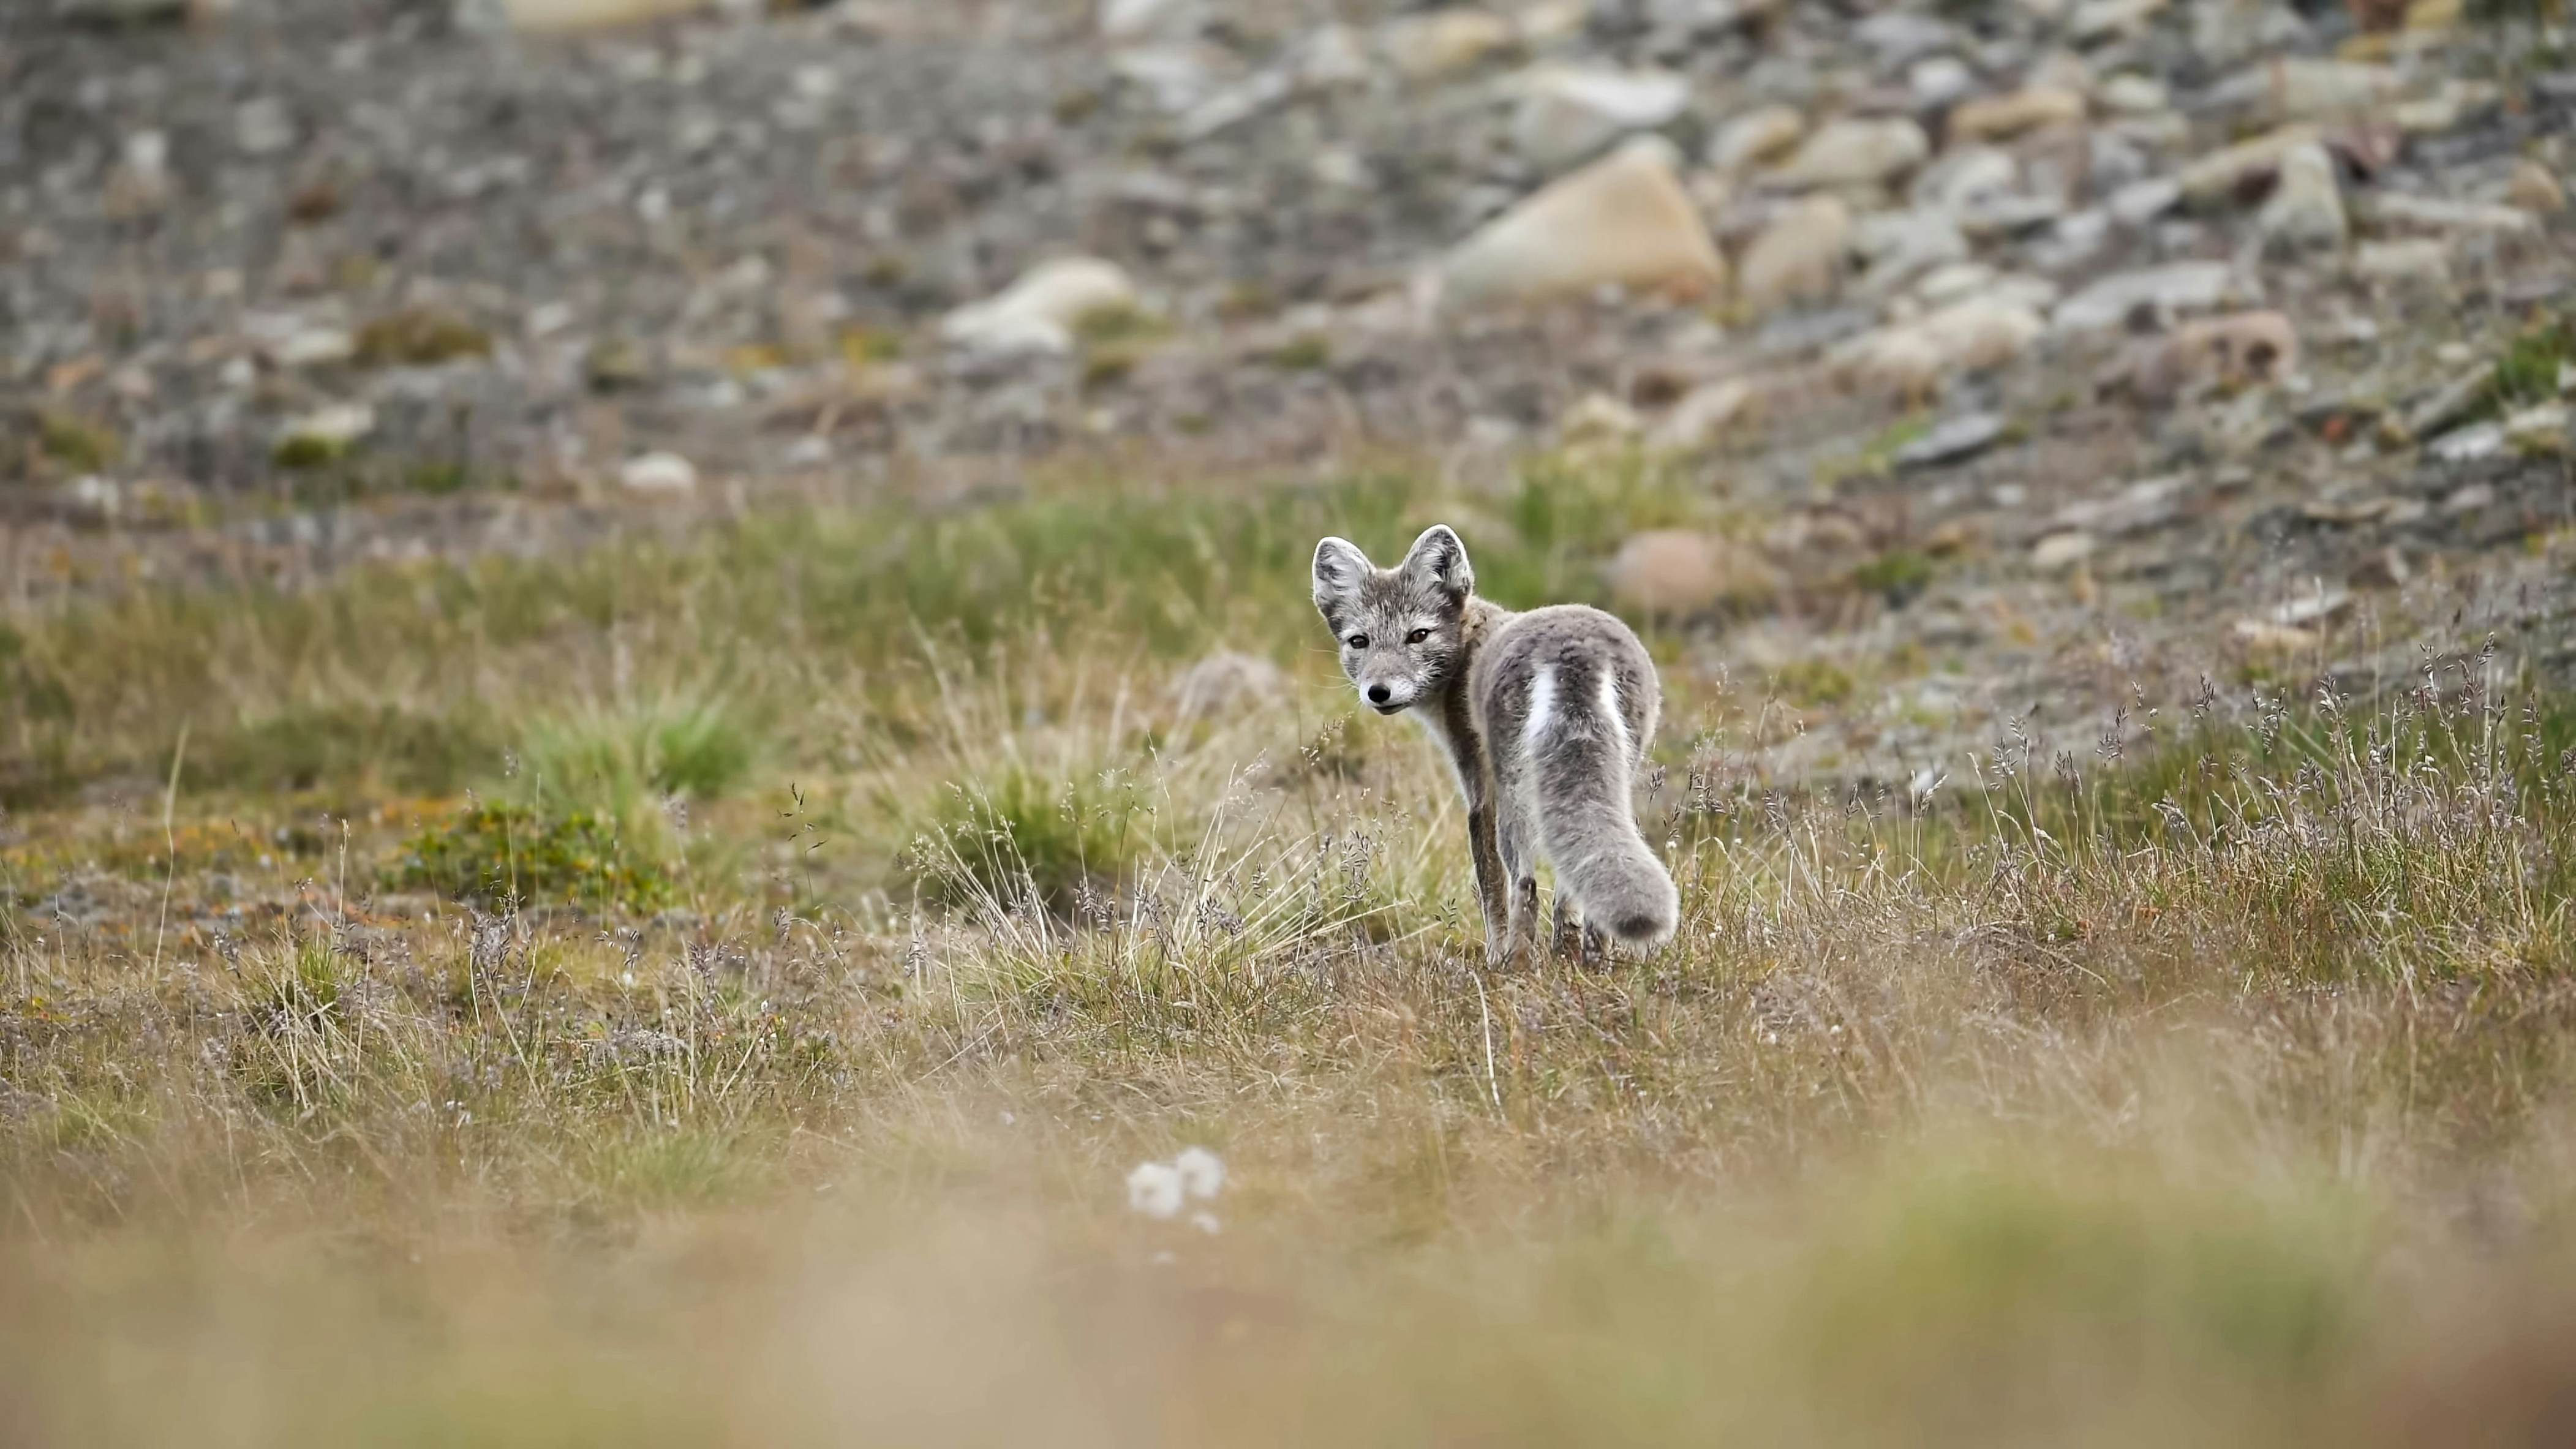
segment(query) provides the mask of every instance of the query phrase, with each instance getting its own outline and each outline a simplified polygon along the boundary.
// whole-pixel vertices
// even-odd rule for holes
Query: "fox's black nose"
[[[1382,705],[1388,702],[1391,692],[1385,684],[1375,684],[1369,686],[1366,691],[1366,696],[1371,703]]]

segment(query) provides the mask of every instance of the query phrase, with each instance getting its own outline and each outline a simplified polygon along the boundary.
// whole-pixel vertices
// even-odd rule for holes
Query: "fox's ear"
[[[1438,590],[1456,600],[1462,600],[1474,589],[1473,573],[1463,543],[1448,525],[1433,525],[1419,536],[1409,551],[1402,567],[1409,581]]]
[[[1361,585],[1374,571],[1374,566],[1357,546],[1337,536],[1328,536],[1319,542],[1313,560],[1313,596],[1317,608],[1329,618],[1335,614],[1337,605],[1355,596]]]

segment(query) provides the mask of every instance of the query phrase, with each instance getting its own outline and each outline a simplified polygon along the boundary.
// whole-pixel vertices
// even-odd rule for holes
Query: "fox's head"
[[[1474,577],[1463,544],[1451,528],[1438,524],[1421,533],[1401,563],[1391,569],[1378,569],[1357,546],[1336,536],[1320,541],[1313,562],[1314,602],[1336,637],[1342,667],[1372,709],[1390,716],[1420,701],[1448,680],[1462,656],[1462,628]]]

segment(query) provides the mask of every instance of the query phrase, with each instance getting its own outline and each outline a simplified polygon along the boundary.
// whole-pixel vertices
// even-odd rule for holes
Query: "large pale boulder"
[[[1727,268],[1678,177],[1670,145],[1648,136],[1622,145],[1611,154],[1546,186],[1489,223],[1453,250],[1431,273],[1433,305],[1442,311],[1502,304],[1537,302],[1584,294],[1608,285],[1687,296],[1709,295],[1723,287]]]
[[[1765,598],[1777,588],[1777,575],[1760,556],[1741,544],[1711,534],[1679,529],[1655,529],[1630,536],[1605,569],[1613,601],[1632,614],[1665,617],[1685,617],[1709,611],[1724,602]]]
[[[1063,353],[1072,349],[1075,329],[1088,317],[1133,308],[1138,296],[1126,274],[1114,264],[1094,258],[1075,257],[1041,262],[996,296],[951,312],[941,325],[942,336],[953,344],[979,351]]]
[[[1744,254],[1739,273],[1739,295],[1755,312],[1767,312],[1791,301],[1828,297],[1840,287],[1853,224],[1850,208],[1836,195],[1819,194],[1802,200],[1773,221]]]

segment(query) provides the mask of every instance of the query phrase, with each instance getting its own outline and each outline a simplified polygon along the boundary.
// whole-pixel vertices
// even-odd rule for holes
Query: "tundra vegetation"
[[[678,544],[623,537],[567,560],[373,564],[305,589],[195,583],[13,609],[0,649],[0,1423],[18,1443],[1065,1443],[2546,1443],[2576,1428],[2576,1111],[2569,713],[2467,638],[2368,688],[2293,686],[2258,666],[2110,719],[2007,725],[1986,749],[1819,784],[1762,777],[1745,753],[1879,687],[1678,671],[1641,817],[1683,886],[1681,937],[1654,960],[1485,972],[1454,790],[1412,730],[1354,718],[1305,595],[1307,550],[1326,531],[1390,550],[1448,500],[1396,465],[1335,481],[1219,491],[1058,479],[971,513],[893,501],[733,521]],[[1509,605],[1595,597],[1617,541],[1698,507],[1651,467],[1540,465],[1467,528],[1483,587]],[[1128,1170],[1195,1145],[1223,1158],[1225,1191],[1199,1223],[1130,1212]],[[1275,661],[1282,677],[1175,703],[1174,681],[1218,649]]]

